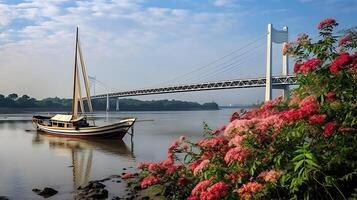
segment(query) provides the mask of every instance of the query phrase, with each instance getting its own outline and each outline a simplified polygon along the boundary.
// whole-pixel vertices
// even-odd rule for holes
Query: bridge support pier
[[[265,101],[268,101],[272,99],[272,88],[273,90],[272,83],[272,47],[273,43],[275,43],[279,44],[288,42],[288,27],[285,26],[281,31],[274,29],[272,24],[268,24],[267,35],[267,47],[266,68],[266,80],[265,97]],[[287,55],[283,55],[282,62],[282,75],[286,76],[288,73],[288,57]],[[279,89],[283,89],[283,97],[287,99],[289,91],[289,86],[285,85],[283,86],[275,87],[273,88]]]
[[[116,111],[119,111],[119,96],[116,101]]]
[[[107,113],[110,109],[109,95],[108,93],[107,95],[106,108]]]

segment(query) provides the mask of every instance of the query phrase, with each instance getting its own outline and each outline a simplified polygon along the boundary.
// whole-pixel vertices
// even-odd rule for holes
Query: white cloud
[[[233,5],[234,1],[235,0],[215,0],[213,4],[216,6],[220,7],[225,6],[229,6]]]
[[[193,63],[202,63],[201,60],[206,60],[205,53],[219,52],[219,45],[213,38],[231,28],[237,26],[238,15],[230,13],[208,12],[195,12],[185,9],[158,7],[146,7],[141,4],[143,0],[96,0],[76,1],[69,4],[64,0],[49,1],[41,0],[30,0],[17,4],[0,4],[0,23],[5,25],[5,31],[0,34],[0,65],[5,67],[7,71],[6,77],[0,74],[0,84],[7,88],[5,92],[0,90],[0,94],[9,91],[17,91],[22,94],[26,93],[38,97],[57,96],[69,96],[73,59],[74,28],[79,25],[82,46],[89,73],[96,76],[111,85],[116,85],[122,89],[136,88],[151,85],[162,80],[154,76],[148,76],[141,71],[160,71],[160,75],[169,78],[178,73],[189,70]],[[25,25],[16,28],[10,33],[12,22],[20,19],[26,21]],[[15,85],[6,84],[19,75],[22,80]],[[137,81],[133,81],[131,74],[135,74]],[[37,88],[45,82],[47,87]],[[195,49],[196,53],[190,53],[189,49]],[[58,82],[64,83],[60,88]],[[190,59],[191,54],[197,55]]]

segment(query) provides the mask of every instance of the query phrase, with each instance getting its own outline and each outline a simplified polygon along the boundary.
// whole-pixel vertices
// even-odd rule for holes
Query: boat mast
[[[77,77],[78,77],[77,73],[78,69],[77,71],[78,66],[77,59],[78,40],[78,28],[77,26],[76,32],[76,36],[75,59],[74,70],[73,87],[73,91],[72,108],[72,119],[76,119],[78,114],[78,102],[76,90],[77,88]]]
[[[80,42],[79,38],[78,40],[78,50],[79,56],[81,67],[84,83],[86,93],[86,97],[87,103],[89,110],[90,113],[93,113],[93,107],[92,105],[90,91],[88,77],[82,53]]]

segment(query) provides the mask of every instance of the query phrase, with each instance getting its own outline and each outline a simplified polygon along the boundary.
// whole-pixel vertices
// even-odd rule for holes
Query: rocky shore
[[[88,182],[85,186],[79,186],[74,194],[73,199],[78,200],[89,200],[87,199],[96,200],[102,200],[106,199],[119,200],[162,200],[166,199],[162,197],[159,189],[152,188],[148,189],[141,189],[139,181],[140,181],[140,177],[138,173],[123,172],[127,170],[127,169],[123,167],[123,171],[120,175],[112,175],[106,178],[98,180],[92,180]],[[44,198],[48,198],[60,193],[60,192],[50,187],[46,187],[42,189],[35,188],[31,191]],[[121,183],[125,185],[124,193],[121,195],[113,196],[109,197],[110,190],[107,186],[111,183]],[[0,200],[9,200],[11,199],[5,196],[0,196]]]

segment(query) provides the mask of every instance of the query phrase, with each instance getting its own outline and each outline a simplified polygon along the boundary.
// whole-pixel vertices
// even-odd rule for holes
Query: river
[[[75,190],[78,186],[85,185],[88,181],[102,179],[114,174],[121,174],[126,167],[131,172],[139,161],[158,161],[166,158],[167,147],[176,139],[183,135],[194,141],[202,137],[202,123],[206,122],[213,128],[217,128],[227,123],[231,113],[239,109],[223,109],[211,111],[191,111],[129,112],[107,113],[95,113],[96,123],[109,123],[126,116],[136,117],[138,120],[134,127],[134,138],[127,134],[123,140],[84,140],[52,137],[39,134],[34,130],[31,121],[32,114],[0,114],[0,196],[6,196],[12,199],[43,199],[31,190],[34,188],[52,187],[60,192],[49,199],[73,199]],[[109,197],[118,196],[123,196],[125,192],[123,183],[108,181],[104,183],[109,191]]]

